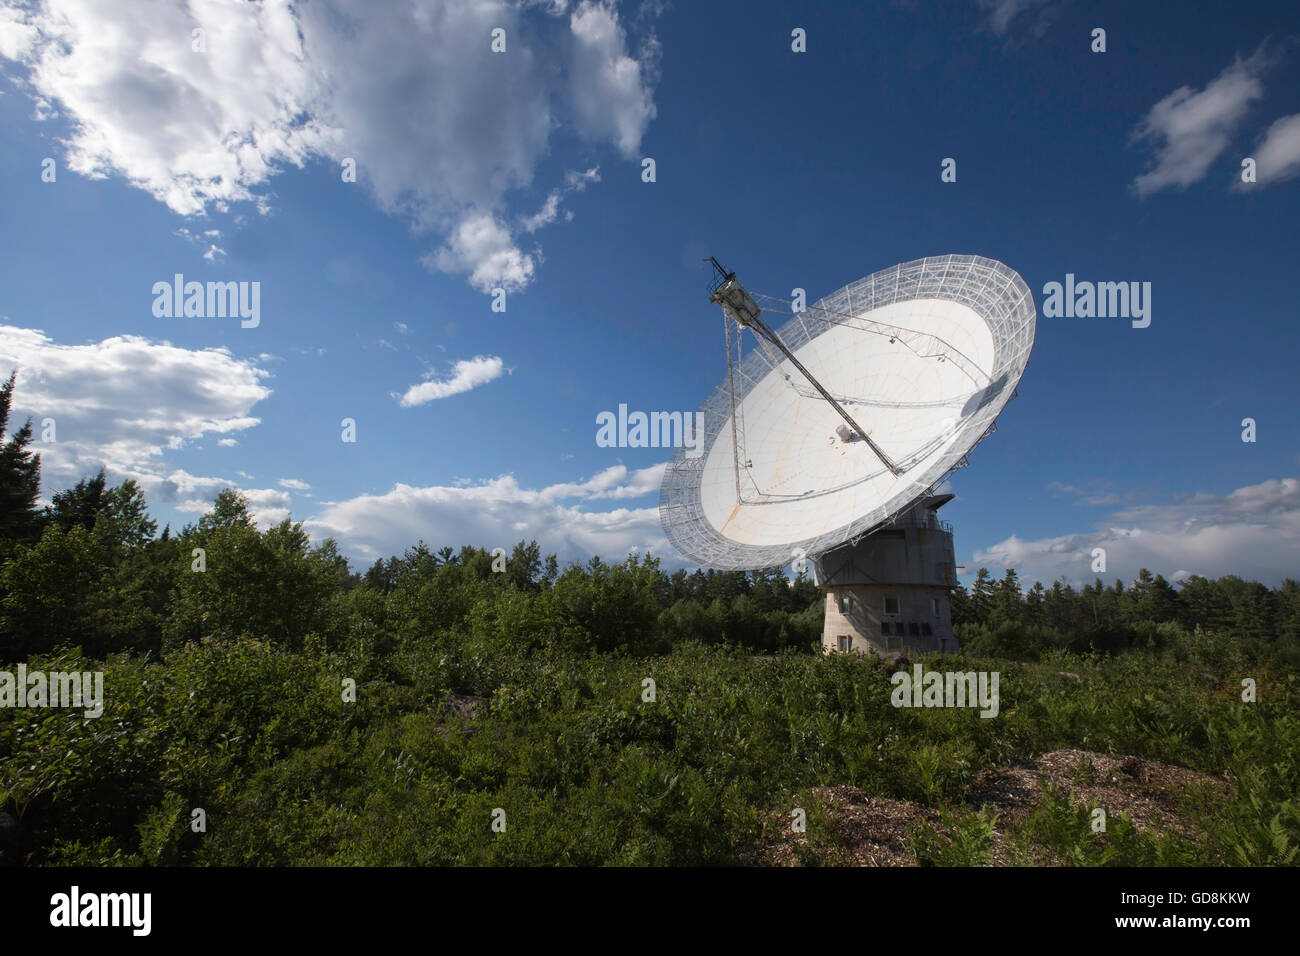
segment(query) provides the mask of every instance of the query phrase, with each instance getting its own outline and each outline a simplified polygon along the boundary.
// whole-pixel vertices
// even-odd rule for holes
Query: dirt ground
[[[1193,825],[1179,813],[1179,798],[1190,786],[1201,785],[1226,794],[1230,785],[1222,779],[1188,769],[1133,757],[1119,757],[1079,750],[1056,750],[1019,765],[984,772],[968,787],[963,800],[972,809],[989,808],[997,813],[991,865],[1013,865],[1012,849],[1005,831],[1031,814],[1039,804],[1045,784],[1074,797],[1073,802],[1102,806],[1111,820],[1126,812],[1137,830],[1144,832],[1156,827],[1189,836],[1195,833]],[[850,866],[916,866],[918,861],[910,845],[910,835],[917,821],[923,820],[943,833],[939,812],[919,804],[873,796],[849,785],[810,790],[828,806],[835,836],[829,854],[821,847],[823,864]],[[800,866],[799,844],[807,842],[807,835],[790,832],[788,811],[773,811],[768,832],[785,831],[780,839],[755,848],[751,859],[759,865]],[[1056,861],[1046,858],[1036,862],[1050,864]]]

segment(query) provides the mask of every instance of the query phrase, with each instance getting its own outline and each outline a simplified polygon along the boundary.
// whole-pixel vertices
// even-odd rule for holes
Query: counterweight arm
[[[739,324],[752,330],[779,350],[844,420],[857,436],[862,439],[890,472],[896,476],[901,476],[903,472],[868,435],[865,431],[797,359],[776,334],[761,318],[761,310],[747,291],[738,283],[733,272],[727,272],[714,257],[709,257],[719,277],[711,292],[710,301],[721,306],[725,312]]]

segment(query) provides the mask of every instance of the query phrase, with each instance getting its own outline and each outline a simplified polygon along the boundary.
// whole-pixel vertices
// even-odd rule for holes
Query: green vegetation
[[[355,575],[329,540],[316,546],[290,521],[259,531],[238,494],[224,491],[197,525],[159,535],[133,482],[108,489],[101,474],[78,484],[38,512],[33,482],[40,468],[21,431],[0,448],[5,511],[0,546],[0,668],[104,671],[104,716],[85,720],[78,710],[0,708],[0,851],[6,862],[41,864],[709,864],[742,862],[789,824],[791,807],[808,807],[809,831],[795,855],[816,864],[834,824],[812,790],[841,784],[936,811],[941,824],[917,826],[909,839],[919,861],[936,865],[987,863],[992,852],[993,814],[966,801],[980,773],[1064,747],[1141,757],[1225,777],[1233,786],[1187,792],[1185,813],[1196,832],[1140,832],[1118,814],[1103,839],[1089,830],[1089,807],[1052,790],[1007,836],[1024,862],[1043,852],[1077,864],[1294,864],[1300,851],[1300,724],[1296,711],[1300,586],[1192,579],[1179,590],[1145,574],[1134,587],[1020,590],[1013,576],[956,593],[961,655],[921,659],[928,669],[1000,671],[1000,716],[983,720],[974,709],[893,709],[889,665],[878,659],[815,654],[823,613],[818,591],[779,572],[666,574],[652,557],[561,568],[531,543],[517,544],[501,572],[485,550],[417,547]],[[1241,680],[1257,681],[1258,703],[1242,703]],[[207,832],[192,831],[193,808],[206,812]],[[1091,785],[1097,769],[1080,766],[1075,784]],[[491,830],[494,808],[505,810],[505,832]]]

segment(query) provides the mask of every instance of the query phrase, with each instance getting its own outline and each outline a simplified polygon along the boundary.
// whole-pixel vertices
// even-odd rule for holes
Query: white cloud
[[[554,552],[563,560],[584,560],[596,553],[609,560],[619,560],[634,547],[675,558],[662,533],[656,507],[597,512],[581,508],[582,501],[638,497],[657,489],[664,465],[659,465],[632,472],[618,465],[587,481],[535,489],[521,488],[510,474],[485,482],[445,486],[416,487],[398,483],[386,494],[361,496],[327,506],[323,512],[303,524],[316,539],[333,535],[344,549],[366,561],[401,553],[421,538],[431,545],[502,547],[508,550],[516,541],[536,539],[544,553]]]
[[[14,402],[15,415],[31,415],[38,423],[47,417],[55,419],[57,442],[40,445],[43,475],[48,479],[73,480],[100,467],[139,480],[146,488],[165,479],[163,453],[210,434],[223,435],[256,426],[261,420],[250,414],[252,407],[272,393],[262,382],[269,376],[252,361],[236,359],[224,348],[190,350],[136,336],[115,336],[87,345],[59,345],[39,330],[0,325],[0,365],[19,370]]]
[[[27,57],[39,37],[37,29],[27,23],[21,10],[0,6],[0,56],[13,60]]]
[[[535,253],[525,253],[518,248],[509,229],[491,213],[473,213],[464,217],[454,229],[444,245],[420,259],[426,267],[453,274],[467,273],[470,284],[480,292],[489,293],[497,286],[511,292],[524,288],[532,281],[535,271]]]
[[[211,511],[217,494],[226,488],[236,488],[247,499],[249,512],[257,526],[263,530],[291,517],[290,507],[291,501],[288,492],[278,489],[239,489],[232,482],[211,478],[207,479],[196,479],[188,491],[199,492],[197,496],[185,499],[175,505],[177,512],[205,514]]]
[[[557,221],[561,199],[566,192],[582,192],[588,183],[599,181],[599,167],[594,167],[583,172],[571,170],[565,173],[565,187],[553,189],[539,210],[531,216],[524,217],[520,222],[520,228],[525,232],[532,233],[545,226]],[[572,213],[566,211],[565,217],[567,221],[572,219]]]
[[[531,233],[544,226],[554,223],[558,217],[559,203],[561,196],[560,190],[554,190],[549,195],[541,208],[536,213],[521,220],[521,227],[523,231]]]
[[[29,46],[14,51],[27,68],[31,88],[73,122],[73,131],[66,143],[68,168],[96,179],[116,172],[183,215],[199,214],[209,206],[251,199],[279,164],[301,165],[309,156],[326,148],[330,133],[311,117],[310,106],[317,93],[313,75],[306,65],[292,7],[283,1],[259,4],[148,2],[106,6],[94,0],[47,0],[29,9],[8,4],[8,15],[28,27]],[[208,53],[192,51],[191,30],[205,29]]]
[[[605,3],[583,2],[570,14],[570,27],[573,43],[573,54],[569,69],[569,90],[580,132],[592,140],[613,142],[627,158],[634,158],[646,129],[656,113],[642,63],[628,55],[625,36],[615,6]]]
[[[630,473],[624,465],[611,466],[584,482],[576,484],[558,484],[547,487],[538,494],[544,499],[553,500],[573,497],[618,499],[639,497],[658,491],[667,463],[663,463]]]
[[[403,335],[409,334],[409,327],[405,323],[399,322],[394,322],[393,325],[396,330]]]
[[[234,447],[238,445],[238,440],[231,438],[223,438],[218,440],[218,446],[223,447]]]
[[[1076,585],[1091,583],[1098,575],[1108,583],[1117,578],[1130,582],[1142,566],[1173,581],[1177,575],[1197,574],[1212,578],[1232,574],[1273,584],[1286,577],[1300,577],[1300,478],[1284,478],[1241,488],[1221,497],[1203,492],[1174,503],[1130,507],[1111,514],[1095,532],[1026,541],[1014,536],[990,548],[975,552],[973,567],[1016,568],[1023,583],[1050,582],[1060,577]],[[1094,548],[1105,548],[1107,571],[1100,575],[1091,571]]]
[[[1126,500],[1113,490],[1111,482],[1103,480],[1089,480],[1084,487],[1055,481],[1049,482],[1047,486],[1049,490],[1072,496],[1076,499],[1075,504],[1100,506],[1121,504]],[[1134,492],[1130,492],[1127,500],[1133,500]]]
[[[520,217],[509,210],[508,194],[530,186],[555,132],[568,126],[581,136],[633,157],[655,111],[652,96],[658,50],[651,25],[644,26],[639,54],[632,56],[615,6],[604,3],[518,5],[501,0],[423,0],[368,6],[337,0],[297,4],[282,0],[251,3],[144,0],[108,5],[98,0],[0,0],[0,55],[20,63],[40,116],[62,115],[71,125],[65,165],[88,176],[120,175],[184,216],[226,211],[238,201],[269,209],[268,181],[276,172],[320,158],[335,164],[354,158],[361,181],[384,211],[406,217],[416,232],[435,232],[445,240],[425,261],[445,271],[467,275],[478,288],[490,280],[518,289],[532,280],[538,255],[519,249],[508,224]],[[507,52],[490,51],[490,30],[506,29]],[[192,51],[191,30],[205,30],[206,53]],[[209,239],[207,257],[218,259],[222,247]]]
[[[1062,5],[1056,0],[978,0],[978,7],[985,16],[989,28],[999,37],[1006,37],[1018,22],[1027,24],[1027,28],[1037,37],[1042,37]]]
[[[1252,56],[1244,60],[1239,58],[1198,93],[1188,86],[1181,87],[1159,101],[1133,131],[1133,142],[1152,144],[1156,152],[1149,169],[1134,180],[1137,193],[1145,196],[1171,186],[1185,188],[1203,179],[1211,166],[1227,147],[1252,103],[1264,94],[1262,77],[1275,59],[1262,44]]]
[[[496,356],[477,356],[471,359],[456,361],[450,378],[441,381],[432,379],[409,387],[400,400],[401,407],[413,407],[438,399],[465,392],[499,378],[505,371],[502,359]]]
[[[1276,120],[1269,128],[1252,155],[1256,162],[1256,174],[1257,184],[1262,186],[1284,181],[1300,175],[1300,112]],[[1252,188],[1237,176],[1235,180],[1236,188],[1244,190]]]
[[[194,232],[183,226],[176,230],[174,234],[190,243],[207,246],[207,250],[203,253],[202,258],[214,263],[225,258],[227,254],[223,247],[218,246],[214,240],[220,239],[222,234],[220,229],[210,229],[200,232]]]
[[[303,491],[307,491],[311,489],[311,485],[298,479],[286,478],[280,478],[277,483],[282,487],[290,490]]]

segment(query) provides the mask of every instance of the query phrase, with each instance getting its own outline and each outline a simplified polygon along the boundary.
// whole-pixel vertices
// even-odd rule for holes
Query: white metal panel
[[[961,462],[989,430],[1022,375],[1032,346],[1036,316],[1032,296],[1020,276],[998,262],[973,256],[943,256],[904,263],[865,278],[819,301],[777,331],[788,347],[893,461],[906,468],[901,476],[893,475],[862,440],[844,442],[835,432],[843,420],[775,350],[752,350],[737,372],[737,423],[740,436],[741,500],[737,502],[729,393],[725,381],[705,404],[706,453],[692,460],[679,451],[666,471],[661,493],[661,519],[670,541],[680,552],[706,566],[740,569],[786,564],[799,549],[811,556],[867,533],[909,506]]]

